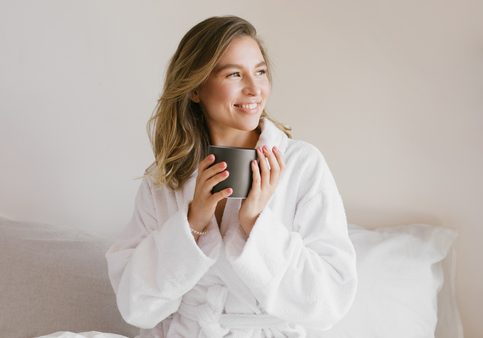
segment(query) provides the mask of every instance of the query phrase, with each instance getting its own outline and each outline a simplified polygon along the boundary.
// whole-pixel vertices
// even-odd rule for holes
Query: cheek
[[[233,86],[215,86],[217,87],[207,88],[208,89],[205,93],[205,99],[206,97],[205,103],[209,105],[220,105],[230,104],[236,97],[236,88],[233,88]]]
[[[219,97],[222,98],[228,99],[235,96],[236,90],[233,86],[223,86],[219,88]]]
[[[271,94],[271,85],[269,81],[268,82],[268,78],[266,82],[262,87],[262,91],[263,93],[266,98]]]

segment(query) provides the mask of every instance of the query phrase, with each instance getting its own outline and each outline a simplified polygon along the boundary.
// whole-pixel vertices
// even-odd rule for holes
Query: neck
[[[255,148],[258,141],[260,134],[258,126],[255,130],[249,131],[236,131],[238,132],[229,131],[214,133],[210,130],[210,138],[211,144],[219,146],[241,147],[244,148]]]

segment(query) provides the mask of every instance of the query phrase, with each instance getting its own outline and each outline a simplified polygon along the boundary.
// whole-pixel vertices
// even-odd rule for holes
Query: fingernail
[[[278,152],[279,152],[279,150],[275,145],[273,148],[273,151]]]

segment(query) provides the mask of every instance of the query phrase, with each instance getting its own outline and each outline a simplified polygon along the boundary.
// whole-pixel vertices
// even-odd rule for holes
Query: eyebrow
[[[243,66],[235,64],[223,64],[225,65],[220,65],[214,68],[213,73],[217,74],[226,69],[231,68],[236,68],[240,69],[244,67]],[[264,61],[262,61],[256,65],[255,68],[261,67],[262,66],[266,66],[266,62]]]

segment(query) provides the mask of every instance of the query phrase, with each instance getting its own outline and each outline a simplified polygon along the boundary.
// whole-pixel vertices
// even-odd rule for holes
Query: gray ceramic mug
[[[257,159],[256,149],[250,148],[242,148],[236,147],[216,146],[210,145],[208,149],[208,154],[214,154],[215,158],[215,163],[226,162],[229,174],[228,178],[214,186],[212,193],[220,191],[226,188],[233,188],[233,193],[227,198],[237,198],[241,199],[246,198],[250,190],[252,183],[252,176],[251,161]]]

